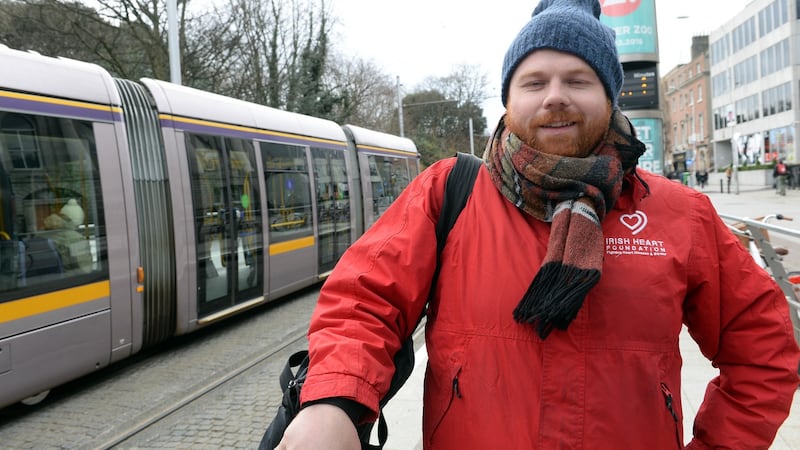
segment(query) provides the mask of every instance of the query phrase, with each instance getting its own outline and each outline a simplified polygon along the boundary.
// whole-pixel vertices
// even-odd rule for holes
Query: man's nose
[[[547,88],[546,95],[544,101],[544,107],[549,108],[559,108],[567,106],[570,102],[569,97],[569,93],[566,85],[559,80],[554,80],[547,84]]]

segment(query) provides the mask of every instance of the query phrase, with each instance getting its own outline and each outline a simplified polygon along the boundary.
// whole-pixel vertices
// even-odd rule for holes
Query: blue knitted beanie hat
[[[535,9],[531,19],[521,30],[509,48],[505,56],[502,72],[502,104],[506,106],[510,81],[515,70],[522,60],[531,53],[540,49],[550,49],[572,54],[580,58],[593,68],[604,86],[609,99],[615,106],[622,86],[623,74],[615,43],[615,31],[600,22],[601,7],[598,0],[542,0]]]

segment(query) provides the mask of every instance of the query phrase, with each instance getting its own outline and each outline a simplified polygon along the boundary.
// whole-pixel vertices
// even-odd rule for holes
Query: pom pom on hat
[[[502,72],[502,103],[506,106],[510,81],[516,68],[525,57],[536,50],[543,49],[550,49],[575,55],[583,60],[594,69],[604,86],[607,95],[613,105],[617,105],[617,99],[622,87],[623,73],[616,48],[614,31],[599,21],[601,7],[598,0],[542,0],[534,10],[531,20],[522,28],[505,55]]]

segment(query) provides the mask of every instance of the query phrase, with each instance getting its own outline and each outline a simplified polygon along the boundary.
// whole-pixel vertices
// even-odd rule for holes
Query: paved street
[[[739,194],[721,193],[719,181],[724,175],[718,174],[712,174],[708,184],[702,191],[708,195],[720,213],[740,216],[753,217],[761,216],[772,213],[779,213],[798,219],[790,222],[770,222],[777,225],[800,230],[800,190],[787,189],[786,196],[777,195],[776,191],[765,186],[749,185],[741,185]]]

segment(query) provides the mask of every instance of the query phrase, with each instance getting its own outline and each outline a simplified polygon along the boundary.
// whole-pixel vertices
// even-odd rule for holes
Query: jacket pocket
[[[460,382],[461,366],[454,368],[454,369],[450,378],[449,390],[437,394],[436,416],[434,420],[430,435],[431,441],[433,438],[439,429],[442,422],[455,401],[461,398],[461,393],[459,385]]]
[[[677,447],[679,449],[684,449],[684,446],[682,442],[682,422],[675,409],[676,405],[674,401],[673,395],[666,383],[661,382],[660,387],[665,403],[665,408],[671,419],[674,425],[675,435]]]

